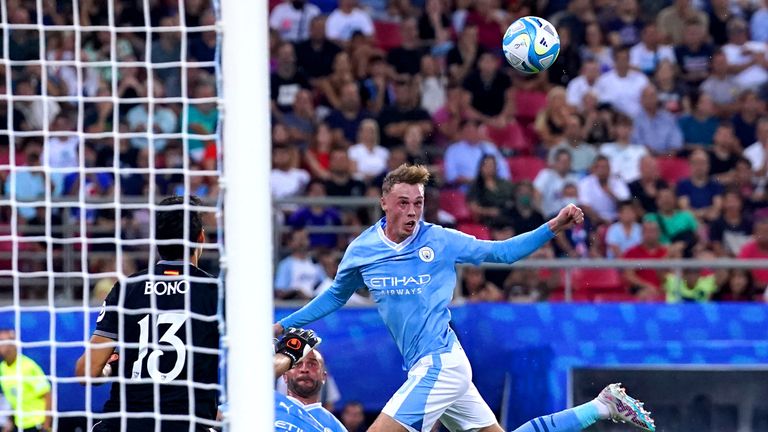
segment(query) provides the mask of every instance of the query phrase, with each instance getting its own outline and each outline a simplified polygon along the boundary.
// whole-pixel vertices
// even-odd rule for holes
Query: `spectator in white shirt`
[[[648,75],[652,75],[660,62],[665,60],[675,64],[676,60],[673,48],[668,45],[662,45],[657,27],[654,23],[650,23],[643,29],[641,42],[633,46],[630,50],[630,65]]]
[[[282,198],[294,196],[303,192],[310,179],[309,174],[304,170],[293,167],[293,155],[289,148],[282,146],[275,146],[272,153],[273,165],[270,177],[271,193],[273,198]]]
[[[580,108],[583,104],[583,99],[586,94],[594,90],[598,79],[600,76],[600,66],[595,59],[590,58],[582,64],[580,75],[569,82],[566,91],[566,100],[569,105]]]
[[[630,140],[633,128],[633,122],[631,118],[619,112],[616,116],[614,129],[615,141],[611,143],[605,143],[600,148],[600,153],[608,158],[611,166],[612,174],[619,177],[627,183],[637,180],[640,176],[639,168],[640,160],[649,153],[645,146],[637,144],[632,144]]]
[[[373,23],[370,15],[361,9],[356,7],[356,0],[339,0],[339,7],[331,13],[326,22],[326,37],[331,40],[340,43],[344,43],[350,40],[354,33],[359,32],[368,37],[373,36],[375,31]]]
[[[275,297],[282,299],[296,298],[301,299],[311,299],[317,294],[316,288],[325,278],[325,273],[322,267],[314,262],[309,255],[309,237],[306,230],[296,230],[291,233],[289,244],[291,254],[279,262],[276,272],[274,285]]]
[[[763,117],[758,120],[756,128],[756,133],[757,141],[745,149],[743,155],[751,162],[752,168],[756,175],[762,177],[768,174],[768,117]]]
[[[615,258],[623,256],[624,252],[642,242],[642,228],[637,219],[637,214],[634,203],[628,200],[620,202],[618,206],[618,221],[610,225],[606,233],[607,258]]]
[[[174,111],[163,104],[163,98],[165,98],[164,86],[155,84],[153,91],[155,101],[153,109],[152,130],[149,130],[149,103],[144,103],[137,105],[129,110],[126,117],[130,131],[143,134],[146,137],[135,137],[130,139],[131,146],[138,149],[143,149],[148,147],[148,137],[152,136],[156,133],[166,134],[177,132],[178,118]],[[166,138],[153,138],[154,149],[160,151],[164,149],[168,141]]]
[[[79,139],[78,135],[74,130],[73,122],[62,113],[54,119],[51,130],[56,136],[48,136],[44,145],[42,159],[43,165],[53,168],[72,168],[73,173],[79,166]],[[64,179],[68,173],[66,172],[55,172],[51,174],[51,180],[54,186],[54,196],[60,196],[64,191]]]
[[[642,91],[647,85],[649,81],[645,74],[630,69],[629,60],[629,51],[625,48],[618,48],[614,50],[614,57],[615,69],[604,74],[599,78],[596,84],[596,90],[601,102],[609,103],[617,110],[633,117],[641,110],[640,101],[640,96]]]
[[[579,199],[579,204],[595,226],[610,223],[616,219],[618,202],[630,199],[630,192],[625,182],[618,177],[612,176],[609,159],[601,155],[596,158],[590,175],[581,180],[578,185]]]
[[[708,95],[713,101],[720,115],[727,115],[737,111],[737,100],[741,90],[733,74],[729,73],[729,69],[727,57],[722,50],[718,50],[713,55],[711,64],[712,66],[712,71],[708,78],[704,80],[700,87],[701,92]]]
[[[547,218],[557,213],[561,209],[562,193],[564,187],[567,183],[576,184],[580,178],[577,175],[571,172],[571,155],[569,151],[565,149],[560,149],[554,153],[554,159],[550,166],[540,171],[534,180],[533,184],[534,190],[533,195],[536,208]]]
[[[284,2],[276,6],[272,11],[269,18],[269,24],[270,28],[277,31],[283,41],[291,42],[295,43],[307,40],[309,36],[310,21],[321,13],[320,9],[315,5],[304,0],[284,0]]]
[[[350,159],[354,165],[354,177],[365,182],[368,182],[381,174],[386,170],[389,156],[389,151],[385,148],[379,145],[379,127],[377,121],[370,119],[366,119],[361,122],[358,131],[358,143],[349,148],[348,153]]]
[[[746,22],[738,17],[729,21],[727,29],[728,31],[729,43],[723,46],[722,49],[728,60],[729,68],[729,72],[735,74],[737,84],[743,89],[750,89],[755,90],[768,81],[768,73],[766,69],[768,66],[768,61],[766,58],[766,44],[762,42],[748,41],[748,30]]]

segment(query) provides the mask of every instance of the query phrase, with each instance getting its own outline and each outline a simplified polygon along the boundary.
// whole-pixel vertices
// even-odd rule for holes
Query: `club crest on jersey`
[[[420,259],[425,262],[431,262],[435,259],[435,254],[432,248],[426,246],[419,249],[418,254]]]

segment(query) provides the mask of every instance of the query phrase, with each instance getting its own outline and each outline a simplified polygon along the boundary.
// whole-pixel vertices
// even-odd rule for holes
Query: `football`
[[[553,25],[541,17],[529,16],[520,18],[510,25],[503,38],[503,51],[506,58],[512,67],[521,72],[529,74],[537,73],[547,69],[555,62],[560,50],[560,39]]]

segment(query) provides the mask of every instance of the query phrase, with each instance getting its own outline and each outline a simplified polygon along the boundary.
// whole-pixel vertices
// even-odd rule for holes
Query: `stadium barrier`
[[[574,379],[574,375],[588,369],[603,369],[601,380],[633,380],[625,369],[661,370],[666,369],[762,369],[768,362],[768,310],[762,304],[588,304],[538,303],[521,305],[505,304],[468,304],[452,308],[452,325],[473,365],[475,383],[492,408],[501,415],[504,426],[510,429],[533,417],[564,408],[579,399],[578,395],[584,393],[583,378]],[[324,339],[321,349],[343,396],[337,407],[346,401],[360,400],[368,411],[377,412],[405,380],[401,356],[375,309],[347,307],[311,325]],[[77,308],[30,307],[20,312],[22,352],[39,362],[46,374],[56,370],[57,409],[62,419],[84,416],[86,391],[73,377],[74,362],[81,353],[83,344],[95,324],[97,311],[87,315]],[[670,405],[670,395],[645,389],[638,394],[653,407],[654,400]],[[108,386],[92,388],[92,407],[99,410],[108,394]],[[738,394],[755,409],[768,409],[768,398],[750,398],[743,392]],[[9,307],[0,307],[0,320],[14,319],[14,310]],[[274,312],[277,320],[295,309],[278,307]],[[587,394],[607,383],[589,380]],[[686,399],[681,397],[680,403],[687,403],[695,394]],[[90,325],[82,325],[86,315]],[[647,378],[634,385],[647,384]]]

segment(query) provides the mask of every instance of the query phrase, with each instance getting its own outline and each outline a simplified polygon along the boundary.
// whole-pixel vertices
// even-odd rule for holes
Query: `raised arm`
[[[478,240],[473,237],[453,231],[455,238],[449,239],[457,251],[457,262],[461,263],[465,262],[474,263],[486,262],[505,263],[513,263],[531,254],[562,231],[567,230],[575,224],[582,223],[584,218],[582,210],[572,204],[570,204],[559,212],[557,216],[533,231],[527,232],[502,241],[490,241]]]

